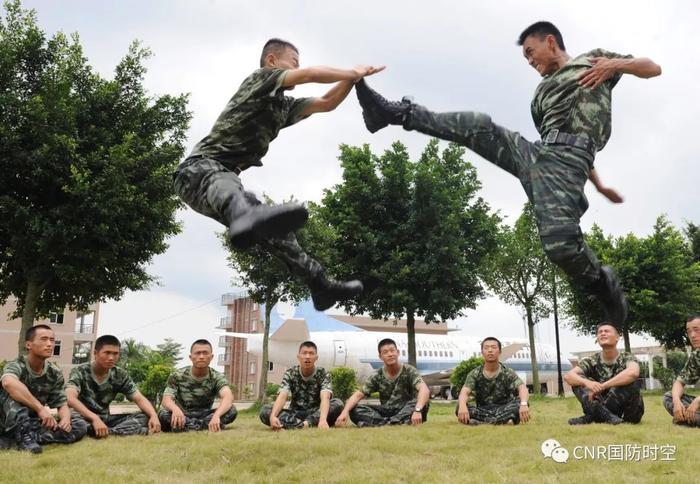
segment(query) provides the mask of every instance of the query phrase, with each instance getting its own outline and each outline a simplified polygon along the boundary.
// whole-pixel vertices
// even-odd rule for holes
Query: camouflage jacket
[[[135,384],[124,368],[114,367],[110,369],[105,379],[100,383],[93,374],[92,363],[84,363],[72,369],[68,380],[66,384],[66,388],[70,387],[76,389],[80,401],[92,412],[103,418],[109,416],[109,406],[119,392],[128,398],[131,399],[138,390]]]
[[[58,366],[48,361],[45,361],[44,369],[41,374],[37,374],[31,369],[25,356],[20,357],[8,363],[5,367],[1,379],[16,377],[25,385],[33,396],[43,405],[53,408],[57,408],[66,405],[67,399],[64,390],[64,378],[62,373]],[[10,398],[6,391],[0,387],[0,401]]]
[[[592,66],[590,59],[594,57],[621,58],[631,58],[630,54],[625,56],[600,49],[596,49],[569,60],[560,70],[543,78],[536,90],[531,105],[531,113],[538,132],[543,136],[553,129],[590,138],[595,144],[599,152],[606,145],[611,133],[611,97],[613,88],[621,78],[621,74],[617,73],[607,81],[595,89],[579,86],[577,77]]]
[[[313,374],[308,377],[304,377],[301,373],[300,366],[296,365],[286,370],[279,388],[280,392],[284,391],[291,395],[290,408],[298,410],[312,410],[320,407],[320,392],[325,391],[332,393],[331,378],[330,373],[321,367],[316,367]]]
[[[191,365],[184,368],[174,371],[168,378],[164,395],[169,395],[173,397],[177,405],[184,411],[192,411],[210,409],[215,399],[224,387],[228,386],[228,382],[222,373],[208,367],[208,375],[202,378],[195,378],[191,372]]]
[[[675,380],[686,385],[695,384],[700,378],[700,347],[693,350],[684,367]]]
[[[375,371],[367,380],[362,388],[361,392],[367,396],[375,392],[379,392],[380,400],[381,405],[393,408],[398,408],[417,398],[417,391],[416,386],[423,381],[416,368],[406,364],[402,364],[402,368],[394,379],[391,379],[387,376],[383,367]]]
[[[524,383],[513,370],[500,363],[500,368],[497,374],[491,378],[487,377],[484,373],[484,365],[481,365],[470,372],[467,376],[463,387],[468,388],[474,395],[478,406],[496,404],[501,405],[512,401],[518,394],[518,387]]]
[[[295,98],[284,95],[284,88],[282,84],[287,71],[277,68],[261,68],[252,73],[241,85],[219,116],[210,133],[195,146],[190,156],[199,155],[214,158],[230,169],[237,168],[244,169],[250,166],[262,166],[261,160],[268,150],[270,142],[276,138],[281,129],[290,126],[303,119],[302,112],[314,98]]]
[[[610,379],[626,369],[628,363],[639,361],[632,354],[625,352],[620,352],[615,361],[611,363],[604,362],[602,358],[602,353],[597,353],[590,357],[583,357],[579,363],[579,366],[582,370],[585,377],[596,382],[602,383]]]

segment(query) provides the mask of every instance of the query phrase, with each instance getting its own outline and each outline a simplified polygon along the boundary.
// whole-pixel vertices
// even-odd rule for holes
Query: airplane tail
[[[278,341],[292,341],[299,342],[306,341],[310,339],[307,323],[304,319],[289,319],[278,328],[270,337],[271,340]]]

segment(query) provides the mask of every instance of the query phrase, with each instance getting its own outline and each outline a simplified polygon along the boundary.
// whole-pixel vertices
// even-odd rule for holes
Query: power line
[[[128,330],[117,333],[117,336],[119,336],[135,331],[166,321],[195,310],[200,308],[211,304],[219,300],[220,298],[216,298],[199,305],[162,318],[145,324]]]

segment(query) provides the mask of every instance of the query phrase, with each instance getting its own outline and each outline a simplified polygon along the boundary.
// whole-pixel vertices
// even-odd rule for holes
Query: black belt
[[[596,145],[591,139],[559,131],[558,129],[552,129],[546,133],[546,135],[542,137],[542,143],[546,145],[566,145],[576,147],[587,151],[590,155],[595,156],[596,152]]]
[[[195,162],[200,159],[208,158],[207,156],[203,155],[195,155],[187,158],[183,164],[186,163],[191,162]],[[234,173],[234,174],[239,175],[243,170],[242,168],[238,167],[230,168],[226,167],[226,168]]]

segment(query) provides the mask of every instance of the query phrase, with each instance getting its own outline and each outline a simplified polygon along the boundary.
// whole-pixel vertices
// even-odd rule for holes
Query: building
[[[62,311],[51,312],[48,318],[35,320],[34,324],[46,324],[54,330],[56,337],[56,344],[54,350],[54,356],[49,360],[58,364],[63,371],[65,378],[69,375],[70,371],[75,365],[91,361],[93,344],[96,337],[99,317],[99,302],[90,306],[88,312],[79,312],[70,310],[66,308]],[[11,360],[17,358],[17,344],[20,337],[21,318],[9,319],[16,309],[16,302],[15,298],[10,298],[0,308],[0,360]]]

